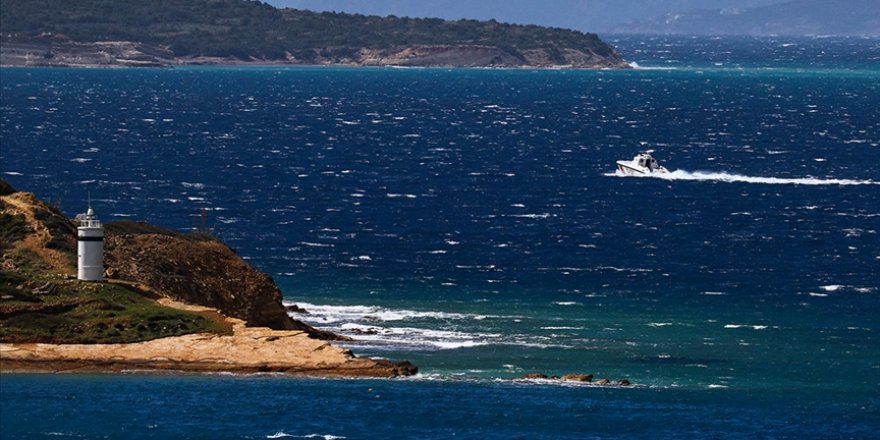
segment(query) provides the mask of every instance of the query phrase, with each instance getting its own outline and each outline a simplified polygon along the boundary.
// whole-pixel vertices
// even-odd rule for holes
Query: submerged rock
[[[565,374],[560,378],[564,381],[587,382],[591,382],[593,378],[593,374]]]
[[[542,373],[535,372],[533,373],[528,373],[522,376],[521,379],[548,379],[548,376]]]
[[[594,375],[590,374],[571,373],[560,376],[555,375],[549,376],[543,373],[537,372],[531,372],[513,380],[532,380],[539,379],[563,382],[570,382],[591,383],[597,385],[608,386],[612,385],[623,386],[630,386],[631,382],[626,378],[613,382],[606,378],[603,378],[593,382]]]

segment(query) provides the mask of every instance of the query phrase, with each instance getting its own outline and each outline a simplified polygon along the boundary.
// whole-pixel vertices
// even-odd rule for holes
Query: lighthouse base
[[[102,266],[80,266],[78,269],[78,279],[85,281],[103,281],[104,277],[104,271]]]

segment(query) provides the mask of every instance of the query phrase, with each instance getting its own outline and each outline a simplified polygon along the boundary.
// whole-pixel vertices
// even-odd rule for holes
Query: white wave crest
[[[569,347],[554,340],[554,336],[540,336],[520,334],[504,334],[491,332],[492,324],[485,324],[486,320],[493,318],[515,319],[519,317],[397,309],[376,306],[352,305],[343,306],[324,305],[296,302],[297,306],[305,309],[308,313],[291,313],[295,318],[312,325],[353,338],[350,345],[379,350],[443,350],[467,348],[489,345],[512,345],[541,348],[556,347]],[[402,322],[408,323],[404,326],[393,324]],[[284,304],[291,305],[292,301]]]
[[[871,293],[878,289],[874,287],[862,287],[846,285],[841,285],[833,284],[831,285],[824,285],[819,287],[826,292],[838,292],[853,291],[859,293]]]
[[[772,326],[764,325],[739,324],[727,324],[723,327],[726,329],[750,328],[754,330],[764,330]],[[773,326],[771,327],[775,329],[779,327]]]
[[[346,306],[320,305],[302,302],[285,302],[285,306],[294,304],[308,311],[308,315],[297,318],[313,322],[330,324],[342,322],[363,321],[373,322],[378,321],[401,321],[417,319],[475,319],[479,317],[485,320],[485,316],[435,311],[421,311],[402,309],[393,309],[376,306],[352,305]]]
[[[657,66],[642,66],[634,61],[629,63],[630,67],[635,70],[679,70],[675,67]]]
[[[321,438],[327,440],[337,440],[344,439],[347,437],[340,436],[336,436],[328,434],[319,434],[299,435],[301,436],[288,434],[282,431],[279,431],[274,434],[265,436],[269,439],[286,438],[305,438],[303,439]]]
[[[369,347],[375,349],[381,349],[388,348],[410,350],[445,350],[475,347],[494,344],[504,344],[503,335],[496,333],[469,332],[452,330],[409,327],[389,327],[373,326],[354,323],[347,323],[332,329],[333,331],[344,334],[352,338],[359,348]]]
[[[699,171],[691,172],[683,170],[677,170],[669,173],[659,173],[641,176],[633,176],[625,175],[619,172],[605,174],[606,176],[629,177],[641,177],[654,178],[671,181],[713,181],[731,183],[771,184],[780,185],[837,185],[842,186],[865,185],[880,185],[880,181],[868,180],[844,179],[826,179],[809,177],[801,178],[787,178],[741,175],[722,172],[707,172]]]

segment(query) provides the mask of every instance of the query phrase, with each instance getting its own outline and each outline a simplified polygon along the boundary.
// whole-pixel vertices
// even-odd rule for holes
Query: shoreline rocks
[[[566,374],[561,377],[561,380],[565,381],[586,382],[591,382],[593,378],[593,374]]]
[[[603,378],[593,382],[594,375],[590,374],[571,373],[560,376],[556,375],[549,376],[543,373],[537,372],[531,372],[523,375],[514,380],[544,380],[564,382],[570,382],[591,383],[595,385],[600,385],[607,386],[611,385],[622,386],[629,386],[633,385],[630,380],[625,378],[621,379],[616,382],[613,382],[606,378]]]

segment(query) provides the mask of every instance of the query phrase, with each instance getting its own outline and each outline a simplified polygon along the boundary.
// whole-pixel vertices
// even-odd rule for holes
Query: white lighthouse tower
[[[85,214],[78,214],[75,219],[79,221],[77,254],[78,258],[78,280],[99,281],[103,280],[104,271],[103,262],[103,241],[104,233],[102,225],[95,215],[93,210],[90,205]]]

